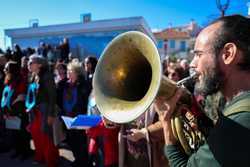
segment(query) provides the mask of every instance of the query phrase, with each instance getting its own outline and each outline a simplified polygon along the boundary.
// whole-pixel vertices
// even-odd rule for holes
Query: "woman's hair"
[[[177,72],[177,74],[179,78],[179,79],[183,79],[184,75],[184,71],[182,67],[177,64],[175,64],[173,65],[168,67],[168,73],[170,69],[171,70],[173,70],[176,74]]]
[[[39,55],[35,54],[32,55],[28,58],[34,63],[39,64],[41,65],[39,74],[38,75],[42,74],[42,73],[50,71],[49,70],[49,64],[47,60],[43,57]]]
[[[50,67],[47,60],[43,57],[39,55],[35,54],[34,54],[30,56],[29,59],[30,61],[34,63],[39,64],[41,65],[39,70],[39,74],[38,72],[37,76],[32,74],[31,80],[40,80],[40,79],[45,73],[49,73],[50,71],[49,67],[50,69]]]
[[[63,73],[66,77],[67,73],[67,65],[63,63],[57,63],[55,68],[56,70],[61,69],[65,70],[64,71]]]
[[[84,74],[83,68],[82,68],[80,63],[75,61],[70,62],[67,66],[67,69],[70,70],[74,71],[77,75],[78,78]]]
[[[5,79],[4,83],[7,84],[13,82],[15,80],[19,80],[20,78],[20,67],[18,63],[14,61],[10,61],[6,63],[4,70],[6,73]]]
[[[67,71],[67,65],[64,63],[57,63],[56,65],[56,69],[61,68],[66,71]]]

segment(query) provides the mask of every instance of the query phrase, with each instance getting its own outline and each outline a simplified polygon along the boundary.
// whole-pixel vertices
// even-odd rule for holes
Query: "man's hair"
[[[94,72],[97,64],[98,60],[96,57],[92,56],[89,56],[85,58],[85,61],[89,62],[92,66],[92,67],[91,71]]]
[[[228,16],[222,17],[214,21],[212,24],[218,23],[222,24],[220,28],[215,34],[215,35],[214,39],[212,43],[214,51],[215,51],[215,55],[218,55],[225,44],[231,42],[235,44],[239,50],[241,50],[243,58],[241,62],[238,65],[241,70],[246,70],[244,71],[250,70],[250,19],[240,15],[230,15],[232,16]]]

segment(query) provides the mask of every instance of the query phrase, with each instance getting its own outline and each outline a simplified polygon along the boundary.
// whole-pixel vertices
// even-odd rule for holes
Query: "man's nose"
[[[190,63],[189,67],[195,69],[197,66],[197,64],[195,59],[194,57]]]

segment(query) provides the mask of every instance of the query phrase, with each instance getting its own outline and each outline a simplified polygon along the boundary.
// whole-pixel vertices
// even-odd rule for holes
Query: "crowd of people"
[[[221,17],[200,32],[196,41],[194,51],[194,57],[190,64],[187,59],[179,59],[175,61],[168,59],[162,60],[163,74],[172,81],[177,82],[189,76],[194,70],[198,75],[197,80],[185,83],[185,88],[179,87],[173,98],[166,101],[158,98],[144,114],[131,123],[121,125],[115,124],[108,126],[109,122],[105,118],[95,127],[85,130],[68,130],[62,123],[61,116],[75,117],[80,114],[101,115],[95,104],[95,99],[92,89],[92,80],[98,60],[92,56],[88,56],[81,62],[77,59],[70,59],[69,41],[65,39],[58,49],[60,56],[54,56],[58,54],[48,45],[42,43],[37,50],[29,48],[24,51],[16,44],[13,51],[8,50],[0,56],[0,77],[1,109],[0,118],[1,122],[0,133],[1,143],[0,152],[12,150],[16,151],[10,157],[25,159],[31,156],[30,142],[32,138],[35,148],[34,161],[38,163],[44,163],[49,167],[59,166],[59,148],[66,144],[73,154],[75,159],[71,166],[129,167],[140,166],[150,167],[175,166],[240,166],[245,167],[250,166],[249,150],[250,128],[250,100],[249,96],[250,84],[249,76],[250,63],[249,59],[250,53],[250,19],[239,15]],[[177,139],[171,125],[172,114],[177,111],[184,112],[177,101],[183,96],[184,89],[191,93],[195,99],[190,108],[185,108],[185,113],[193,113],[197,124],[191,127],[202,131],[204,142],[190,153],[186,153]],[[199,126],[205,126],[206,130],[199,129]],[[58,133],[61,128],[62,134]]]
[[[67,130],[61,120],[61,116],[77,117],[80,114],[87,114],[88,99],[92,89],[92,79],[95,67],[97,63],[97,58],[92,56],[88,56],[81,62],[77,59],[69,60],[70,54],[68,40],[64,38],[64,42],[58,47],[60,51],[61,55],[56,57],[55,54],[51,57],[52,51],[50,45],[43,43],[36,50],[29,48],[23,50],[16,44],[13,50],[8,49],[6,52],[1,54],[0,58],[1,65],[0,69],[1,77],[1,130],[1,152],[5,152],[13,149],[15,153],[11,154],[11,158],[19,158],[23,160],[29,158],[32,154],[30,147],[30,140],[32,139],[35,147],[34,162],[39,163],[44,163],[50,167],[58,166],[59,154],[58,148],[65,143],[72,151],[75,160],[71,166],[90,166],[91,163],[88,157],[88,137],[85,130]],[[61,134],[56,131],[61,128]]]

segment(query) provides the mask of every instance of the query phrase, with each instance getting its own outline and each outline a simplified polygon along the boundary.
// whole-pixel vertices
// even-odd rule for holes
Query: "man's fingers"
[[[179,90],[178,88],[175,94],[171,99],[172,100],[173,100],[176,104],[178,100],[179,100],[183,93],[183,89],[180,88]]]
[[[154,108],[157,113],[162,115],[164,112],[164,111],[168,111],[169,109],[169,108],[168,104],[167,104],[163,102],[162,103],[158,103],[154,105]]]
[[[182,95],[183,94],[183,90],[181,89],[177,89],[176,93],[175,94],[171,99],[164,101],[163,99],[159,98],[155,100],[154,108],[156,112],[157,112],[159,116],[164,117],[162,118],[166,120],[170,119],[171,116],[175,109],[176,105],[176,104]]]

